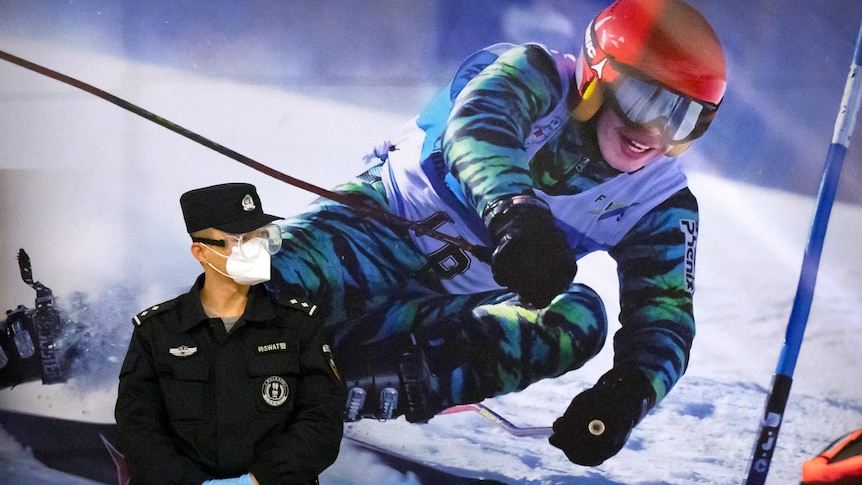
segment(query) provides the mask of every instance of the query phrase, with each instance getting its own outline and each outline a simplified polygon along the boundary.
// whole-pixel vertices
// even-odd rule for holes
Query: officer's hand
[[[655,391],[641,372],[631,369],[613,369],[602,377],[594,387],[583,392],[575,397],[562,417],[558,418],[553,425],[554,434],[549,438],[549,443],[562,450],[573,463],[586,466],[596,466],[618,453],[625,444],[632,429],[652,407],[655,402]]]
[[[518,293],[522,301],[540,308],[548,305],[552,298],[569,287],[577,271],[577,265],[574,255],[567,242],[565,233],[556,226],[554,218],[545,202],[532,195],[520,195],[501,199],[489,205],[483,215],[495,246],[492,257],[492,270],[495,281],[513,292]]]

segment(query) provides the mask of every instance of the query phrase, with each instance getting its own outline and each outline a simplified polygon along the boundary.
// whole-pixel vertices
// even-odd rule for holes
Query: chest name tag
[[[273,351],[282,351],[287,350],[287,344],[284,342],[274,343],[265,345],[261,345],[257,347],[257,353],[261,354]]]

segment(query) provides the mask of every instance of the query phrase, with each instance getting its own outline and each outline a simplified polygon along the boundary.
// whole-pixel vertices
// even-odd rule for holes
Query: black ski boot
[[[355,421],[362,418],[386,420],[402,415],[410,422],[426,422],[446,407],[438,392],[423,351],[411,337],[411,342],[399,344],[392,339],[353,350],[340,350],[338,354],[343,362],[339,367],[343,375],[348,392],[345,406],[344,417],[345,421]]]

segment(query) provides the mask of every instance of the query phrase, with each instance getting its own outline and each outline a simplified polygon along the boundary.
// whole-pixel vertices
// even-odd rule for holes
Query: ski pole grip
[[[606,428],[604,422],[598,419],[590,421],[588,425],[588,429],[591,434],[595,436],[601,436],[604,432]]]

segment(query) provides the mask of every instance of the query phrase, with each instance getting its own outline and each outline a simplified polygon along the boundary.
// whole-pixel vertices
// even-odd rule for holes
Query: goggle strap
[[[223,240],[216,240],[207,238],[199,237],[192,237],[192,241],[212,245],[212,246],[225,247],[226,245],[226,241],[222,239]]]

